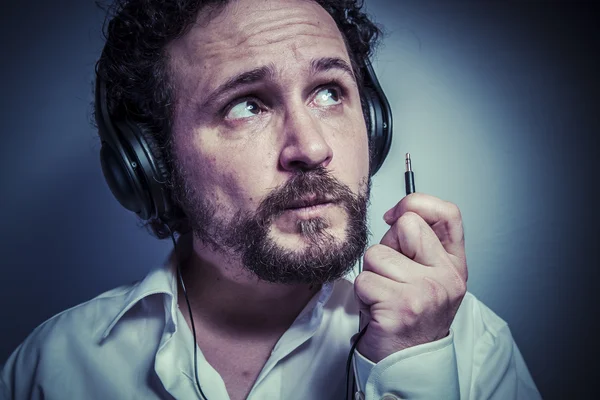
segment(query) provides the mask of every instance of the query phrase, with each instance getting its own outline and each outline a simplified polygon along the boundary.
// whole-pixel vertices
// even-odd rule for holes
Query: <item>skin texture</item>
[[[368,175],[368,141],[357,87],[352,75],[337,68],[310,75],[311,61],[326,57],[336,57],[350,64],[350,60],[340,33],[329,15],[315,3],[308,1],[240,1],[232,3],[211,19],[202,14],[192,30],[168,47],[177,95],[173,134],[175,156],[187,182],[207,202],[216,206],[215,217],[226,221],[239,211],[255,212],[262,199],[274,188],[283,184],[299,171],[324,167],[340,182],[349,187],[353,193],[359,193]],[[298,300],[291,302],[293,310],[305,303],[319,288],[308,285],[278,285],[258,280],[242,268],[240,261],[212,248],[195,237],[193,262],[203,268],[188,268],[189,281],[200,282],[197,292],[224,297],[224,292],[234,292],[241,296],[230,308],[237,309],[241,303],[252,309],[258,298],[266,298],[276,302],[287,296]],[[239,73],[263,66],[271,66],[274,74],[271,78],[249,86],[206,104],[217,87]],[[295,231],[294,216],[287,213],[271,223],[271,236],[283,247],[300,251],[311,244]],[[344,241],[347,222],[346,213],[339,207],[329,206],[319,212],[330,223],[326,232],[339,241]],[[231,104],[235,105],[249,93],[257,93],[266,109],[257,115],[233,112],[224,117],[221,110]],[[317,98],[319,88],[326,87],[336,80],[344,93],[344,100],[334,106]],[[249,118],[233,118],[241,115]]]
[[[299,0],[238,0],[214,16],[201,13],[196,26],[168,47],[174,86],[177,91],[173,135],[176,162],[191,194],[214,206],[214,219],[229,222],[239,211],[253,213],[272,190],[284,184],[300,171],[323,168],[357,195],[365,190],[369,168],[367,135],[357,87],[352,75],[339,68],[311,73],[311,61],[334,57],[350,65],[350,60],[341,35],[331,17],[314,2]],[[362,311],[371,322],[358,347],[364,356],[376,362],[397,351],[445,337],[466,289],[467,274],[461,218],[457,206],[423,194],[412,194],[401,201],[384,216],[390,227],[380,244],[369,249],[365,255],[364,272],[356,279],[355,292]],[[320,286],[307,284],[278,284],[262,281],[245,269],[240,259],[194,236],[192,256],[187,261],[184,275],[197,328],[197,340],[206,358],[222,374],[231,399],[245,398],[274,345]],[[323,232],[341,244],[346,239],[347,213],[335,204],[316,210],[284,213],[271,223],[268,234],[281,247],[300,253],[312,244],[298,230],[297,219],[319,216],[327,222]],[[214,96],[215,90],[229,79],[243,72],[266,66],[271,70],[267,78],[220,96]],[[327,90],[332,87],[339,91],[339,98]],[[180,307],[185,307],[185,301],[180,297]],[[243,103],[250,98],[255,104]]]
[[[368,173],[367,137],[356,85],[352,76],[337,69],[309,76],[310,61],[325,57],[337,57],[350,64],[342,38],[333,21],[318,5],[309,1],[273,1],[257,2],[239,1],[233,3],[210,22],[200,20],[197,27],[171,46],[170,53],[178,92],[174,131],[175,152],[188,182],[193,182],[195,188],[208,203],[220,205],[216,216],[226,220],[238,211],[254,212],[263,198],[274,188],[284,184],[300,169],[309,169],[321,166],[331,171],[334,177],[357,194]],[[275,74],[271,80],[256,84],[207,104],[205,102],[219,85],[236,74],[263,66],[272,66]],[[293,215],[287,213],[273,222],[270,236],[277,238],[278,244],[291,249],[309,245],[296,232]],[[218,113],[237,97],[242,97],[247,92],[258,92],[268,110],[249,118],[232,118],[249,114],[237,105],[225,119]],[[315,100],[315,88],[330,82],[338,78],[348,95],[342,105],[327,107]],[[327,213],[331,228],[327,232],[343,240],[346,215],[337,207],[330,207]]]
[[[359,352],[374,362],[378,362],[393,353],[407,348],[441,339],[447,336],[452,322],[465,294],[468,275],[461,213],[456,205],[422,193],[414,193],[405,197],[395,206],[384,214],[384,219],[390,226],[380,243],[369,248],[364,257],[364,270],[355,281],[355,293],[361,305],[361,312],[367,316],[362,323],[369,323],[366,333],[357,346]]]

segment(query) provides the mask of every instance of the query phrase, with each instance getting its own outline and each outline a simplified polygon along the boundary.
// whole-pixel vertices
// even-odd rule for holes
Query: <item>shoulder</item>
[[[18,398],[17,393],[27,387],[33,389],[32,383],[50,372],[60,373],[60,368],[72,362],[75,354],[85,354],[85,349],[93,346],[101,340],[103,332],[123,307],[128,294],[136,284],[118,287],[103,293],[87,301],[59,313],[50,318],[35,328],[23,342],[15,349],[6,362],[0,374],[0,379]],[[21,393],[22,398],[30,397],[32,393]]]
[[[59,313],[44,322],[35,329],[26,339],[22,344],[32,347],[43,347],[45,343],[57,340],[72,340],[85,337],[86,339],[97,338],[99,339],[105,329],[124,306],[125,300],[130,292],[138,283],[121,286],[103,293],[87,301],[70,308]]]

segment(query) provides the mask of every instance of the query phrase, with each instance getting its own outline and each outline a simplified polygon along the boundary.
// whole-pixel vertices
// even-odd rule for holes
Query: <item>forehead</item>
[[[320,5],[310,0],[238,0],[230,2],[224,9],[217,12],[201,11],[196,22],[186,34],[169,45],[168,50],[170,65],[180,89],[190,89],[195,86],[207,92],[231,75],[266,65],[275,65],[278,71],[288,71],[288,75],[293,76],[308,70],[310,60],[321,57],[337,57],[350,62],[342,36],[333,19]]]

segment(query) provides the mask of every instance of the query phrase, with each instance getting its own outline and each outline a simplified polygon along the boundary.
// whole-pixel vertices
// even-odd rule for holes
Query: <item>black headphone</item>
[[[143,220],[158,218],[167,223],[172,219],[177,210],[171,199],[165,184],[169,174],[159,147],[152,136],[143,125],[135,122],[129,118],[113,118],[109,115],[105,83],[98,73],[96,73],[95,106],[95,117],[102,145],[100,155],[102,171],[110,189],[121,205],[137,214]],[[383,163],[390,149],[392,137],[392,115],[390,106],[368,59],[363,66],[364,86],[362,92],[371,152],[370,169],[373,176]]]

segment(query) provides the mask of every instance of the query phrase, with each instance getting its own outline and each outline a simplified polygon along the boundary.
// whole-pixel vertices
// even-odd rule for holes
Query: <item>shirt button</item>
[[[382,396],[381,399],[382,400],[401,400],[398,397],[392,394],[384,394],[383,398]]]
[[[357,391],[354,396],[354,400],[365,400],[364,394],[360,391]]]

